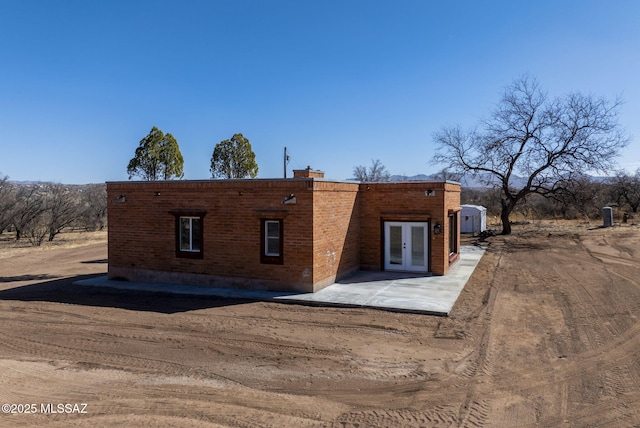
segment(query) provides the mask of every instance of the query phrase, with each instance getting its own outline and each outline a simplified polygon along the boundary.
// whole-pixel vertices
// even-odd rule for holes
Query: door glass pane
[[[389,243],[390,247],[389,254],[389,263],[393,265],[402,265],[402,249],[403,245],[402,228],[401,226],[389,226]]]
[[[425,266],[425,245],[424,233],[425,231],[423,226],[411,226],[411,262],[412,266]]]
[[[180,249],[184,251],[190,251],[190,218],[182,217],[180,220]]]

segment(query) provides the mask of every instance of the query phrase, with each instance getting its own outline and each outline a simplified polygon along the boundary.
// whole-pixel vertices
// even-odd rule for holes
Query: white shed
[[[475,205],[462,205],[461,216],[460,223],[461,221],[461,233],[474,233],[472,234],[480,233],[486,230],[486,207]]]

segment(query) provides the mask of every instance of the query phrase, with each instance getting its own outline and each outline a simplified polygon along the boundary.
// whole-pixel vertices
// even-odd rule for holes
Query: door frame
[[[387,271],[413,272],[418,273],[426,273],[431,272],[431,220],[399,220],[385,219],[381,221],[381,257],[381,266],[382,270]],[[394,269],[388,266],[388,257],[389,253],[388,242],[389,238],[387,232],[389,226],[398,225],[402,225],[403,235],[403,246],[408,243],[404,241],[407,233],[406,230],[410,230],[411,224],[418,224],[423,226],[425,235],[424,237],[425,253],[425,263],[424,270],[407,269],[408,248],[403,248],[403,264],[400,269]]]

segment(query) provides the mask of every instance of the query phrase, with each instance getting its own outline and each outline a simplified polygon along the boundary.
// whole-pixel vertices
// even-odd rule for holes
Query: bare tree
[[[81,225],[88,230],[103,230],[106,224],[107,218],[107,201],[106,186],[103,184],[93,184],[82,187],[81,191],[81,198],[83,206],[82,215],[79,220]]]
[[[457,126],[444,128],[435,134],[437,150],[432,163],[445,165],[459,172],[484,177],[487,184],[493,184],[501,189],[501,210],[502,234],[511,234],[509,217],[518,203],[531,194],[549,196],[562,190],[578,171],[607,171],[614,167],[614,159],[628,142],[620,127],[618,117],[621,101],[617,99],[611,102],[603,98],[574,93],[561,97],[550,99],[535,79],[526,76],[516,80],[506,90],[500,102],[487,120],[483,121],[477,129],[467,132]],[[518,176],[524,177],[523,183],[518,185],[514,179]]]
[[[571,181],[564,182],[561,190],[553,195],[553,199],[557,202],[560,207],[562,216],[567,219],[574,218],[579,216],[588,219],[601,215],[601,208],[608,203],[609,198],[607,186],[600,182],[594,180],[586,174],[576,174]]]
[[[492,188],[481,188],[461,187],[461,204],[465,204],[480,205],[486,207],[488,215],[497,216],[500,212],[500,193],[498,189]]]
[[[625,203],[630,207],[633,213],[637,213],[640,206],[640,168],[638,168],[632,176],[623,171],[619,171],[611,181],[613,194],[614,199],[621,205]]]
[[[16,204],[15,186],[9,181],[7,176],[0,177],[0,234],[10,226],[12,222],[13,210]]]
[[[20,240],[24,233],[28,231],[30,226],[38,220],[41,215],[45,210],[45,199],[41,190],[38,185],[23,185],[18,187],[15,197],[17,201],[12,212],[11,222],[15,229],[16,235],[16,240]]]
[[[50,242],[60,233],[66,228],[72,224],[80,217],[82,213],[77,192],[72,191],[69,187],[61,184],[48,184],[45,189],[46,193],[46,198],[45,211],[47,215],[48,231],[48,241]]]
[[[460,182],[462,178],[462,174],[458,172],[451,171],[447,168],[443,168],[439,173],[439,175],[443,181],[451,181]]]
[[[367,168],[366,166],[356,166],[354,169],[354,178],[359,181],[364,182],[384,182],[389,181],[390,175],[387,171],[385,166],[381,162],[379,159],[371,161],[371,166]]]
[[[52,242],[55,237],[66,229],[80,224],[89,230],[103,229],[106,223],[106,186],[102,184],[82,186],[73,186],[50,183],[28,184],[18,184],[10,183],[7,177],[1,177],[0,182],[0,233],[12,226],[16,234],[16,241],[26,237],[33,246],[40,246],[45,238]]]
[[[49,215],[43,211],[39,216],[33,219],[26,227],[23,231],[24,235],[32,246],[41,246],[45,238],[49,232],[49,223],[48,219]]]

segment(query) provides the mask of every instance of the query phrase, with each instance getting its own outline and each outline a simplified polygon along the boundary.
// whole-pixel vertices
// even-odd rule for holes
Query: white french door
[[[384,264],[385,270],[428,272],[428,223],[424,222],[384,222],[385,244],[385,257]]]

